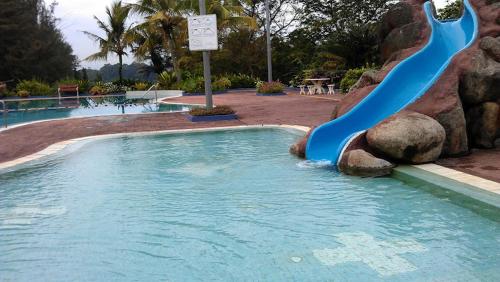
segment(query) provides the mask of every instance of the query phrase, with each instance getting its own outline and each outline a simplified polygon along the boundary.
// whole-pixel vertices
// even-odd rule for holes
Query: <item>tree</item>
[[[76,64],[76,58],[71,47],[65,40],[57,26],[57,20],[54,15],[55,3],[47,6],[43,0],[1,0],[0,6],[0,81],[14,79],[18,80],[35,78],[51,82],[70,75]]]
[[[84,81],[88,81],[89,79],[88,75],[87,70],[88,69],[84,68],[82,70],[82,78]]]
[[[110,5],[112,6],[106,8],[107,19],[107,23],[94,16],[100,29],[104,31],[105,35],[104,37],[88,32],[83,32],[99,44],[100,51],[86,58],[87,61],[107,60],[109,54],[117,54],[119,61],[119,81],[121,85],[123,81],[123,56],[127,56],[126,50],[128,46],[127,38],[127,34],[130,30],[126,23],[132,7],[122,5],[122,1],[116,1]]]
[[[452,19],[456,19],[461,17],[463,10],[463,4],[462,0],[457,0],[450,2],[450,0],[447,0],[447,5],[443,8],[438,10],[438,16],[441,20]]]
[[[179,83],[182,79],[182,73],[179,64],[179,59],[181,55],[181,50],[180,46],[185,42],[187,37],[186,28],[185,14],[189,11],[190,5],[189,1],[173,0],[142,0],[135,4],[129,4],[129,7],[138,14],[145,17],[145,21],[136,27],[137,29],[148,30],[154,32],[155,36],[160,36],[164,49],[170,53],[173,67],[176,74],[176,78]]]

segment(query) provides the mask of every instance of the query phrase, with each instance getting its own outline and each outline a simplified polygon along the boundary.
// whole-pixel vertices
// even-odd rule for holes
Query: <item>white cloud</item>
[[[99,30],[93,17],[94,15],[104,20],[106,6],[109,6],[114,0],[58,0],[59,4],[56,9],[56,17],[60,18],[59,26],[64,34],[66,39],[73,48],[75,53],[81,61],[81,67],[99,68],[106,63],[105,61],[99,62],[89,62],[83,61],[86,57],[98,51],[98,45],[87,37],[82,31],[87,31],[98,34],[102,34],[100,30]],[[109,59],[109,63],[113,64],[118,62],[117,58],[110,56]],[[132,57],[125,59],[125,63],[130,63],[134,60]]]
[[[102,19],[105,19],[105,8],[111,4],[114,0],[58,0],[59,5],[56,9],[56,16],[61,19],[59,26],[63,32],[67,40],[72,46],[76,55],[82,60],[88,56],[94,53],[98,50],[98,46],[86,36],[81,31],[91,31],[89,32],[100,34],[100,31],[97,27],[94,19],[93,18],[94,15]],[[98,68],[107,62],[88,62],[82,61],[81,63],[82,67]],[[446,4],[447,0],[434,0],[434,2],[439,9]],[[113,57],[109,57],[109,63],[117,63],[117,58]],[[132,56],[125,59],[125,63],[131,63],[133,60]]]

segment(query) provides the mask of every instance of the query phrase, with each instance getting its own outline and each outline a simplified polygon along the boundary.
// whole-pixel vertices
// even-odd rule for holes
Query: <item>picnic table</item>
[[[330,81],[330,78],[313,78],[311,79],[306,79],[304,80],[312,82],[313,86],[311,90],[310,88],[311,95],[318,94],[325,94],[325,92],[322,86],[324,82],[329,81]]]

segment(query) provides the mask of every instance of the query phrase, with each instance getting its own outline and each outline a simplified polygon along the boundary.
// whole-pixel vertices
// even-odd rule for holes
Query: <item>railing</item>
[[[0,104],[2,105],[2,109],[3,109],[2,113],[3,127],[7,128],[8,124],[7,126],[7,117],[8,113],[5,101],[4,100],[0,100]]]
[[[150,93],[153,88],[155,88],[155,100],[157,104],[158,102],[158,95],[157,91],[158,83],[154,84],[146,91],[146,92],[142,97],[141,99],[143,99]]]

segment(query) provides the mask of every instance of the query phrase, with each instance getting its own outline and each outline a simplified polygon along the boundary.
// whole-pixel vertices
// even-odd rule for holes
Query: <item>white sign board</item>
[[[189,44],[189,49],[192,51],[203,51],[216,50],[218,49],[217,26],[217,22],[216,15],[205,15],[201,16],[194,16],[188,17]]]

